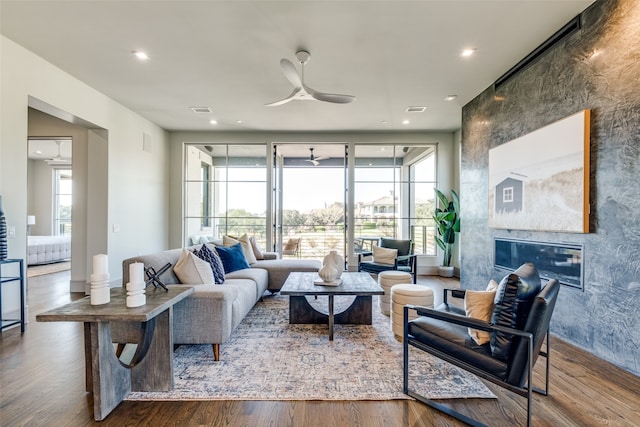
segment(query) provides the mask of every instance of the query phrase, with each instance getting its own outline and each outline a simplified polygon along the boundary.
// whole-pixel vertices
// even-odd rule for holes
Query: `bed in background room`
[[[71,259],[71,235],[64,236],[28,236],[27,261],[27,265],[32,265],[53,263]]]

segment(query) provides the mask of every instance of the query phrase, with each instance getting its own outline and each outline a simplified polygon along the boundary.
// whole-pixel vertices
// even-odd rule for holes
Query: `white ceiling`
[[[453,130],[461,126],[461,108],[516,63],[594,1],[590,0],[453,0],[321,1],[317,0],[257,1],[114,1],[48,1],[0,0],[0,33],[167,130],[304,131],[398,131]],[[296,64],[295,51],[305,48],[313,56],[305,68],[305,83],[319,91],[355,95],[358,99],[350,104],[295,101],[276,108],[263,105],[286,97],[293,89],[280,70],[279,59],[287,58]],[[136,50],[145,50],[151,58],[143,63],[131,54]],[[211,114],[194,114],[191,106],[210,106]],[[425,113],[405,113],[408,106],[427,106]],[[464,48],[476,48],[476,54],[466,59],[459,55]],[[454,101],[443,101],[447,95],[458,95]],[[219,122],[215,127],[208,123],[212,118]],[[405,119],[412,121],[407,126],[400,123]]]

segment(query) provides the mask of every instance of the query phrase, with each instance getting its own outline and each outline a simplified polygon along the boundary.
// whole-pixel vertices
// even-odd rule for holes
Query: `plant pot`
[[[438,268],[438,272],[440,277],[453,277],[454,270],[454,266],[439,266]]]

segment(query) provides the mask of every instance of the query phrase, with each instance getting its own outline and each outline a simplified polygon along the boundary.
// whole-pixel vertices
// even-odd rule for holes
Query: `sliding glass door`
[[[436,173],[435,169],[436,151],[434,145],[417,145],[391,144],[387,145],[355,145],[354,190],[354,252],[368,251],[381,236],[399,239],[411,239],[414,243],[414,250],[416,254],[435,255],[434,226],[432,218],[434,206],[434,190],[436,183]]]
[[[322,259],[332,248],[344,255],[346,238],[346,184],[347,158],[345,145],[275,144],[274,149],[274,198],[276,209],[276,229],[278,247],[283,247],[290,241],[299,241],[299,249],[295,256]]]

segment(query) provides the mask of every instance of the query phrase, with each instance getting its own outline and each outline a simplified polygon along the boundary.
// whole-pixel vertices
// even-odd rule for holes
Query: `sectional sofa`
[[[212,344],[214,359],[220,360],[220,344],[224,343],[254,305],[260,300],[267,290],[274,293],[280,290],[290,272],[296,271],[309,272],[318,271],[322,265],[321,260],[297,259],[268,259],[255,261],[249,268],[226,273],[224,284],[207,283],[183,285],[173,270],[183,250],[179,248],[130,258],[123,261],[123,287],[129,282],[129,264],[136,262],[144,262],[145,268],[152,267],[158,271],[169,262],[172,266],[158,277],[165,284],[173,286],[193,286],[196,292],[174,306],[173,317],[173,340],[175,344]],[[117,326],[112,328],[112,337],[114,342],[122,342],[123,337],[128,336],[126,330]],[[200,249],[201,245],[192,245],[187,250]],[[207,243],[211,249],[214,244]]]

